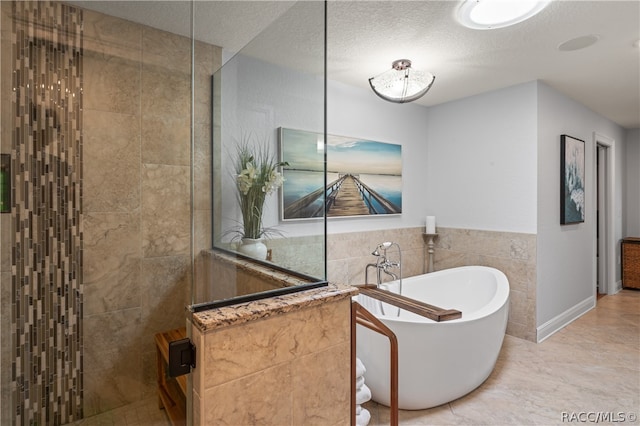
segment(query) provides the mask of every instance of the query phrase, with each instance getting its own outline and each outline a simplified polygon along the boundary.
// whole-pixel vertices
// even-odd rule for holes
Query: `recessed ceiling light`
[[[492,29],[501,28],[516,24],[530,18],[538,13],[546,7],[550,0],[465,0],[458,9],[457,18],[465,26],[474,29]]]
[[[558,46],[558,50],[563,51],[573,51],[583,49],[590,46],[594,44],[601,38],[597,35],[591,34],[574,38],[566,41],[562,43]]]

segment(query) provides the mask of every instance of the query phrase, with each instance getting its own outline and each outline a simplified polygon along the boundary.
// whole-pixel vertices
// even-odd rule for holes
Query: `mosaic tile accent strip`
[[[81,220],[82,174],[82,10],[51,1],[17,1],[12,4],[13,21],[12,34],[13,85],[12,111],[14,123],[12,134],[13,203],[11,213],[12,233],[12,349],[13,353],[11,397],[14,410],[14,425],[60,425],[82,418],[82,349],[83,345],[82,326],[83,293],[82,284],[82,224]]]

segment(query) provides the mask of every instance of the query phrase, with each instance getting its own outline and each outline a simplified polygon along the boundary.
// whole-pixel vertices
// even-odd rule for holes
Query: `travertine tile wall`
[[[254,321],[204,332],[192,327],[193,340],[198,348],[196,367],[193,373],[194,425],[210,425],[221,424],[238,425],[259,424],[282,425],[350,425],[350,370],[351,332],[350,297],[339,300]]]
[[[85,298],[84,325],[85,416],[135,401],[155,392],[155,354],[153,346],[153,332],[184,325],[184,304],[188,301],[190,264],[190,228],[189,215],[191,52],[190,40],[89,11],[84,11],[84,169],[84,277]],[[195,187],[196,249],[209,247],[210,192],[209,188],[211,127],[210,78],[220,65],[220,48],[196,42],[196,57],[194,134],[196,144],[194,170]],[[2,81],[2,153],[10,152],[12,119],[6,112],[11,110],[11,2],[1,2]],[[11,294],[10,223],[10,214],[1,215],[2,340],[7,341],[11,335]],[[10,406],[11,361],[10,345],[2,345],[2,424],[10,424],[14,411]]]
[[[323,277],[325,261],[324,256],[324,246],[325,240],[322,234],[317,236],[311,236],[297,237],[292,239],[284,238],[267,239],[265,242],[269,250],[271,248],[272,260],[275,264],[294,271],[316,277]]]
[[[507,333],[513,336],[536,342],[536,308],[537,258],[536,250],[537,246],[537,239],[535,234],[516,233],[449,228],[438,228],[438,239],[436,240],[434,269],[438,270],[457,266],[474,265],[495,267],[505,273],[509,281],[510,287],[510,303],[509,320],[507,326]]]
[[[496,267],[506,274],[510,284],[510,314],[507,329],[508,334],[536,342],[536,235],[531,234],[447,228],[438,228],[438,236],[435,240],[434,269],[439,270],[458,266],[477,265]],[[402,256],[402,275],[406,277],[427,273],[428,253],[422,227],[333,234],[327,235],[327,279],[331,282],[356,285],[365,283],[365,271],[367,264],[375,263],[376,258],[371,254],[378,244],[388,241],[399,243]],[[317,246],[323,243],[323,236],[267,240],[266,244],[272,251],[273,258],[276,263],[316,277],[323,277],[323,268],[315,263],[318,251]],[[375,270],[370,269],[369,283],[375,281]],[[396,251],[390,249],[389,255],[393,260],[397,258]]]
[[[435,241],[434,266],[435,270],[468,265],[479,265],[495,267],[506,274],[510,284],[510,311],[507,333],[511,335],[532,341],[536,341],[536,320],[535,315],[536,293],[536,235],[530,234],[446,228],[438,228],[438,237]],[[402,249],[403,273],[405,277],[426,273],[428,260],[426,243],[423,237],[424,227],[327,235],[328,279],[332,282],[350,284],[361,284],[365,282],[365,268],[368,263],[375,263],[376,258],[370,254],[379,243],[387,241],[397,242]]]
[[[222,300],[244,295],[257,293],[281,288],[285,285],[278,281],[265,279],[262,275],[252,274],[250,268],[240,268],[233,262],[228,262],[222,261],[210,250],[204,250],[196,257],[196,268],[195,272],[198,278],[195,287],[197,303],[203,303]]]
[[[184,307],[190,300],[190,211],[191,39],[178,36],[91,11],[85,11],[85,112],[85,193],[84,197],[85,231],[85,414],[90,415],[139,400],[156,393],[154,333],[185,325]],[[208,246],[209,225],[205,218],[210,208],[208,194],[210,127],[210,77],[220,64],[220,48],[196,42],[195,113],[195,212],[198,247]]]
[[[402,275],[406,277],[425,273],[427,268],[426,257],[426,246],[422,234],[424,228],[400,228],[395,229],[348,233],[334,234],[327,235],[327,258],[328,280],[332,282],[356,285],[365,283],[365,270],[367,264],[376,263],[376,257],[371,254],[380,243],[387,242],[395,242],[400,246],[402,261]],[[397,252],[394,247],[388,251],[389,259],[397,260]],[[375,271],[370,269],[369,283],[375,283]]]
[[[277,268],[270,267],[268,263],[258,265],[252,260],[237,257],[233,254],[210,249],[202,250],[196,258],[195,272],[198,279],[195,285],[197,303],[204,303],[232,298],[238,296],[248,295],[258,293],[300,285],[317,283],[318,279],[300,274],[294,274],[281,268],[279,264]]]
[[[331,282],[351,284],[363,284],[365,280],[365,268],[368,263],[375,263],[376,258],[371,255],[378,244],[388,241],[397,242],[402,250],[403,268],[404,276],[417,275],[426,272],[426,250],[421,229],[417,228],[400,229],[334,234],[328,234],[326,238],[327,244],[326,256],[327,266],[327,279]],[[324,262],[322,246],[326,243],[323,235],[312,236],[266,239],[265,243],[272,253],[272,259],[275,264],[313,277],[324,278]],[[395,248],[389,251],[395,258],[396,254]]]

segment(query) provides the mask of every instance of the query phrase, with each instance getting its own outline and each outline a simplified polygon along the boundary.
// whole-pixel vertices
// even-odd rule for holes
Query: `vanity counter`
[[[357,289],[352,286],[329,283],[327,286],[306,290],[284,295],[271,297],[239,304],[206,310],[192,314],[192,323],[199,331],[203,332],[227,326],[240,324],[298,310],[320,305],[325,303],[332,302],[351,297],[357,294]]]

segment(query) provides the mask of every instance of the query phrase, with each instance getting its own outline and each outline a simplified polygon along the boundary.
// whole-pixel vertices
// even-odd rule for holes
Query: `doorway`
[[[614,141],[604,136],[594,133],[595,158],[595,193],[595,227],[595,276],[594,291],[596,298],[609,294],[615,293],[615,269],[614,265],[615,255],[615,244],[613,240],[614,218],[613,214],[614,186]]]
[[[607,293],[606,276],[607,267],[606,256],[606,226],[607,220],[606,199],[607,195],[606,188],[606,169],[607,147],[600,144],[596,144],[596,237],[596,293],[598,299]]]

